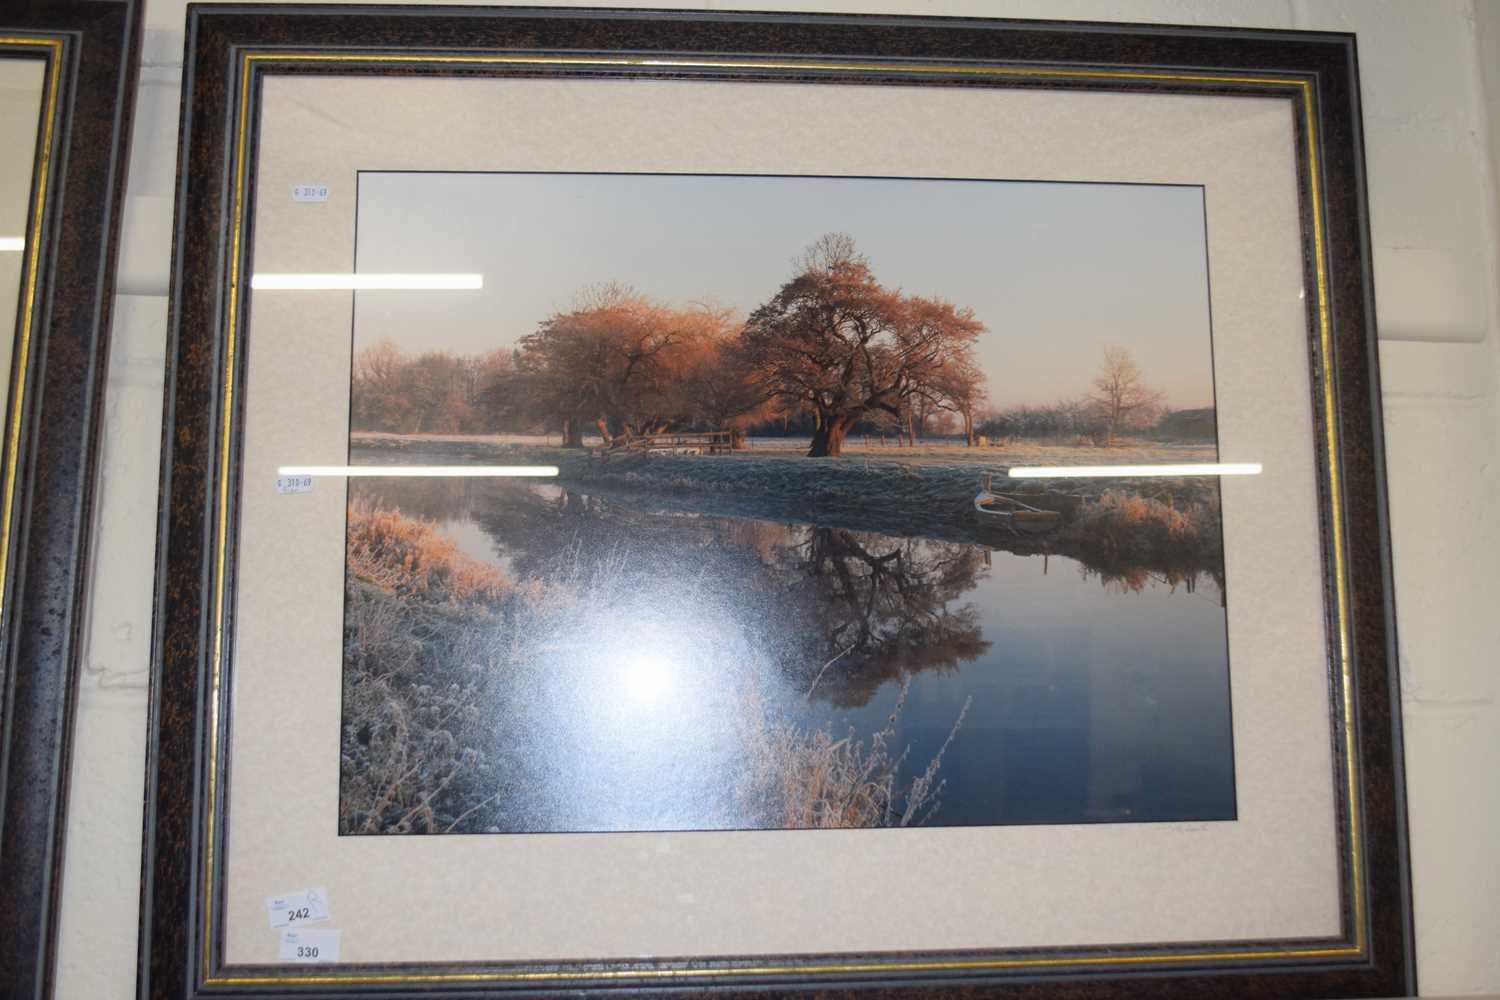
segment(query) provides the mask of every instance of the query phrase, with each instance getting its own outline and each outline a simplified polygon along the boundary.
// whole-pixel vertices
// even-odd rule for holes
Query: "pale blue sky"
[[[566,309],[583,286],[613,280],[670,303],[711,300],[747,313],[776,293],[805,247],[826,232],[847,232],[885,285],[971,307],[988,329],[976,346],[995,409],[1087,393],[1106,343],[1130,347],[1150,384],[1166,391],[1174,408],[1206,406],[1213,400],[1202,192],[1197,187],[843,178],[641,175],[361,173],[356,268],[362,272],[481,272],[484,289],[458,292],[361,292],[356,295],[355,349],[387,336],[404,349],[472,353],[510,346],[553,312]]]

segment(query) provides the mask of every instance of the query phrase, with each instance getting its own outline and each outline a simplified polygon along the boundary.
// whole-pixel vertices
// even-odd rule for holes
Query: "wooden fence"
[[[624,447],[639,450],[685,454],[718,454],[732,452],[736,448],[733,432],[729,431],[706,432],[663,433],[633,437],[624,443]]]

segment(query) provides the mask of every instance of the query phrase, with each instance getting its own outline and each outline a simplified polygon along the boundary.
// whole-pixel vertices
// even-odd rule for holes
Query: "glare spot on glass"
[[[21,252],[24,248],[25,242],[23,237],[19,236],[0,236],[0,252]]]
[[[663,700],[671,696],[674,686],[674,672],[668,662],[657,656],[637,654],[627,658],[621,666],[617,680],[619,687],[628,700],[635,705],[648,708],[654,707]]]
[[[764,743],[765,730],[756,724],[768,703],[787,694],[761,646],[743,626],[744,603],[727,606],[691,576],[656,576],[649,591],[638,586],[659,549],[649,546],[625,549],[570,580],[580,599],[566,607],[546,610],[548,643],[534,647],[502,693],[506,716],[526,719],[518,763],[550,776],[546,782],[527,781],[512,793],[512,805],[539,830],[720,829],[757,825],[754,809],[737,795],[753,751]]]
[[[256,273],[251,277],[250,288],[257,290],[474,290],[483,288],[483,275],[476,273],[375,273],[353,274],[315,273]]]
[[[1188,464],[1029,467],[1013,467],[1008,470],[1008,477],[1013,479],[1028,478],[1119,478],[1257,475],[1262,473],[1262,463],[1194,463]]]
[[[276,470],[279,477],[303,476],[351,478],[360,477],[449,477],[482,478],[517,477],[544,478],[559,476],[559,469],[555,466],[392,466],[374,465],[370,466],[281,466]]]

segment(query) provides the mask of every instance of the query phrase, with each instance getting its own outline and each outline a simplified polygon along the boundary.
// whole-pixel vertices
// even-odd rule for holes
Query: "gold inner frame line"
[[[9,48],[45,49],[47,66],[39,133],[39,151],[35,161],[30,202],[31,223],[23,268],[21,307],[12,366],[14,373],[9,402],[10,420],[5,430],[3,484],[0,488],[0,608],[7,599],[15,484],[19,460],[19,443],[27,391],[31,341],[35,318],[37,287],[40,275],[40,253],[57,117],[64,43],[62,39],[28,36],[0,36],[0,53]]]
[[[1367,946],[1358,774],[1353,732],[1353,701],[1338,443],[1319,154],[1318,122],[1311,84],[1306,78],[1141,70],[1061,69],[961,65],[720,58],[486,54],[372,54],[248,51],[240,53],[235,129],[228,308],[226,313],[213,570],[214,627],[211,652],[209,740],[199,977],[203,986],[442,984],[670,980],[715,977],[876,974],[883,972],[935,972],[1161,965],[1311,959],[1359,958]],[[212,949],[218,860],[216,842],[223,664],[229,476],[234,412],[233,395],[245,211],[246,157],[252,70],[261,63],[294,64],[345,63],[412,65],[741,70],[804,70],[887,75],[891,77],[952,75],[996,79],[1062,79],[1231,84],[1290,88],[1287,97],[1300,101],[1306,136],[1305,174],[1314,240],[1318,355],[1322,370],[1322,416],[1327,430],[1322,439],[1331,507],[1331,535],[1341,722],[1344,730],[1345,806],[1353,933],[1352,945],[1273,948],[1258,950],[1194,949],[1150,954],[880,962],[846,962],[574,971],[497,971],[371,974],[365,973],[270,976],[214,976]]]

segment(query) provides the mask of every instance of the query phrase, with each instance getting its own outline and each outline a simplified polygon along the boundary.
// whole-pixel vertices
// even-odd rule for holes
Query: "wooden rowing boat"
[[[987,476],[986,482],[974,499],[974,508],[984,521],[998,524],[1020,534],[1045,534],[1055,530],[1062,524],[1063,516],[1059,511],[1042,509],[1032,506],[1013,497],[992,492]]]

